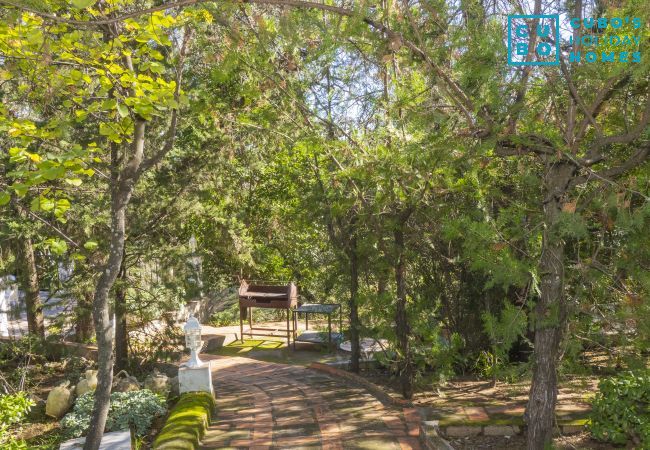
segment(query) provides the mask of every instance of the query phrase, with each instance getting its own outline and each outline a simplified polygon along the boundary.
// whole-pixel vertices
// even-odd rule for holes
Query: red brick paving
[[[217,412],[202,442],[202,449],[240,448],[245,449],[272,449],[315,448],[331,450],[362,448],[372,448],[380,450],[418,450],[419,416],[414,408],[397,408],[385,406],[363,388],[353,387],[328,375],[302,367],[256,361],[248,358],[201,355],[212,360],[213,378],[217,400]]]
[[[483,407],[463,407],[464,411],[468,418],[472,421],[488,421],[489,417],[486,411]]]

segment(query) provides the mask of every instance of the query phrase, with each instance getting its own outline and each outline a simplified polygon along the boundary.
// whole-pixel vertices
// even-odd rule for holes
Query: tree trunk
[[[119,182],[112,183],[111,196],[111,228],[109,257],[97,283],[93,305],[93,314],[98,350],[98,382],[94,397],[94,404],[88,434],[84,446],[84,450],[98,450],[104,430],[110,403],[110,396],[113,374],[113,351],[114,331],[110,320],[109,301],[109,293],[116,279],[122,263],[125,239],[125,228],[126,210],[143,160],[145,121],[139,118],[134,125],[133,151],[131,158],[123,170],[119,171]],[[113,176],[117,172],[116,168],[117,160],[115,147],[112,153]]]
[[[26,237],[24,238],[18,238],[18,250],[17,254],[21,287],[25,295],[25,300],[28,328],[28,332],[41,338],[45,336],[44,330],[43,307],[39,294],[39,282],[32,242],[31,238]]]
[[[77,342],[86,342],[90,339],[93,332],[92,310],[93,294],[91,291],[85,291],[78,300],[75,310],[76,314],[75,327],[75,337]]]
[[[358,300],[359,280],[357,239],[356,236],[351,239],[349,256],[350,264],[350,297],[348,306],[350,311],[350,331],[351,355],[350,370],[355,373],[358,373],[360,368],[360,349],[359,336],[360,326],[358,314]]]
[[[126,291],[126,269],[123,263],[118,276],[119,280],[115,290],[115,340],[116,370],[123,370],[127,369],[128,363],[128,341],[127,318]]]
[[[533,378],[525,417],[528,426],[527,439],[527,449],[532,450],[542,450],[549,447],[552,441],[554,414],[557,398],[557,363],[562,334],[566,320],[566,306],[563,293],[564,287],[564,243],[561,237],[557,235],[557,224],[561,213],[563,198],[570,180],[574,173],[575,167],[565,163],[557,163],[550,168],[545,182],[547,195],[544,206],[545,226],[543,235],[542,252],[539,264],[540,288],[541,294],[534,310],[534,355]]]
[[[407,314],[407,304],[406,283],[405,279],[406,273],[404,257],[404,234],[400,225],[394,232],[394,236],[396,249],[396,256],[395,275],[397,294],[396,315],[395,319],[396,327],[396,334],[401,358],[400,365],[400,379],[402,394],[405,399],[411,399],[413,395],[413,387],[414,375],[412,357],[409,346],[409,336],[410,332]]]

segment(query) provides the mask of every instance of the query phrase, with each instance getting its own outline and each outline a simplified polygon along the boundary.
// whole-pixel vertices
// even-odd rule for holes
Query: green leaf
[[[60,239],[55,238],[51,238],[44,242],[45,246],[49,248],[54,254],[59,255],[63,255],[67,250],[67,246],[66,242]]]
[[[95,241],[87,241],[84,245],[83,244],[84,248],[90,251],[91,251],[97,248],[98,247],[98,243]]]
[[[65,181],[66,183],[71,185],[74,186],[79,186],[82,184],[82,180],[79,178],[67,178]]]
[[[97,0],[71,0],[71,3],[74,8],[79,9],[84,9],[88,7],[93,5],[96,1]]]
[[[5,205],[10,202],[11,197],[9,193],[5,192],[0,192],[0,206]]]
[[[29,188],[29,186],[23,183],[16,183],[11,186],[19,197],[23,197],[27,192]]]
[[[70,207],[70,202],[66,199],[60,199],[58,200],[57,200],[55,208],[54,207],[54,212],[55,216],[59,217],[63,215]]]
[[[41,196],[34,198],[30,204],[31,211],[49,211],[55,208],[55,203],[53,199],[48,198],[41,195]]]
[[[120,104],[117,104],[117,109],[118,113],[122,118],[127,117],[129,113],[128,108],[127,106],[122,103],[118,103]]]
[[[86,259],[87,258],[83,255],[77,252],[76,252],[71,255],[72,259],[78,261],[82,261]]]
[[[61,166],[53,166],[48,168],[41,170],[41,174],[45,180],[54,180],[63,177],[65,173],[65,168]]]

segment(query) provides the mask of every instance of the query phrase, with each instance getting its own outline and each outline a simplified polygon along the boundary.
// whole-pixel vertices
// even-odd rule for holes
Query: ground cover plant
[[[142,437],[148,432],[154,419],[165,414],[166,410],[166,400],[146,389],[127,392],[112,392],[111,397],[111,404],[106,424],[106,431],[115,431],[132,430],[136,436]],[[71,437],[78,437],[86,434],[90,426],[91,416],[94,400],[93,392],[89,392],[76,399],[73,411],[65,415],[61,421],[61,425],[65,433]]]

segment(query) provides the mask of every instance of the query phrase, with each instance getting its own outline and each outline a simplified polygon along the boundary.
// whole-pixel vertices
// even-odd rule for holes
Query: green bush
[[[613,377],[602,380],[599,384],[599,391],[593,400],[590,429],[595,438],[617,444],[625,444],[629,439],[642,448],[650,448],[650,370],[643,370],[636,372],[629,372]]]
[[[137,436],[144,436],[149,429],[155,417],[166,413],[165,400],[147,389],[129,392],[112,392],[110,407],[105,429],[109,431],[127,430],[132,428]],[[94,401],[93,392],[88,392],[77,398],[73,411],[65,415],[61,422],[62,427],[67,435],[71,437],[78,437],[84,435],[88,430]]]
[[[0,396],[0,444],[2,444],[4,448],[9,446],[9,442],[13,442],[10,437],[8,431],[9,426],[18,423],[24,419],[34,405],[35,404],[31,398],[24,392],[20,392],[13,394],[9,394]]]
[[[499,378],[506,378],[509,374],[509,352],[518,339],[525,338],[525,334],[528,327],[527,317],[521,308],[517,307],[508,301],[504,301],[504,306],[498,316],[486,311],[481,314],[484,329],[490,340],[491,347],[489,351],[482,351],[479,355],[475,367],[478,373],[482,376],[491,378],[496,381]]]
[[[198,448],[199,442],[210,422],[212,413],[215,407],[215,401],[212,395],[206,392],[194,392],[182,394],[178,402],[171,411],[161,431],[155,440],[153,446],[153,450],[193,450]]]
[[[13,339],[0,342],[0,361],[4,362],[17,361],[29,358],[32,363],[45,361],[45,348],[44,343],[41,339],[34,335],[29,334],[17,339]]]
[[[211,324],[216,327],[229,326],[239,324],[239,308],[238,304],[233,304],[223,310],[214,313],[211,318]]]

